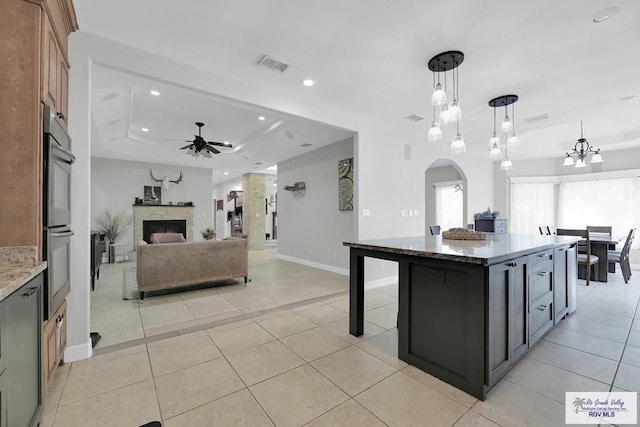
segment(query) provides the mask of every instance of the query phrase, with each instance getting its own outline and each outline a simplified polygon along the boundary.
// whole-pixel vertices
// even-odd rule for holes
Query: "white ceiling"
[[[597,0],[493,0],[487,3],[475,0],[440,1],[414,0],[324,0],[319,2],[272,0],[246,0],[242,1],[198,0],[179,2],[164,0],[111,1],[74,0],[80,29],[310,103],[354,112],[426,135],[431,118],[430,99],[432,76],[425,66],[430,57],[447,50],[462,50],[466,59],[460,67],[460,101],[464,112],[460,130],[469,145],[488,150],[488,138],[492,130],[493,112],[486,102],[497,96],[513,93],[521,97],[516,106],[516,128],[524,145],[512,158],[562,156],[579,138],[580,120],[584,120],[585,137],[606,155],[607,151],[640,145],[640,1],[618,0],[613,3]],[[148,161],[185,164],[193,158],[174,155],[180,142],[163,138],[190,138],[196,132],[195,121],[204,121],[203,136],[209,140],[231,142],[237,152],[197,161],[218,170],[235,167],[236,174],[253,170],[347,137],[350,132],[252,106],[244,105],[99,67],[94,78],[93,118],[101,140],[92,155],[107,157],[143,156]],[[257,67],[257,62],[266,53],[292,66],[283,74]],[[619,6],[622,12],[601,23],[592,23],[592,14],[612,6]],[[303,88],[300,82],[309,76],[318,82],[313,88]],[[414,113],[427,118],[416,123],[402,118]],[[525,119],[545,114],[549,119],[529,122]],[[156,88],[163,94],[157,98],[149,95],[149,88]],[[262,123],[255,119],[260,113],[268,118]],[[306,141],[314,145],[305,149],[299,146]],[[639,96],[631,101],[619,101],[628,96]],[[152,130],[143,135],[141,126]],[[105,101],[112,92],[117,98]],[[445,140],[453,135],[447,129]]]

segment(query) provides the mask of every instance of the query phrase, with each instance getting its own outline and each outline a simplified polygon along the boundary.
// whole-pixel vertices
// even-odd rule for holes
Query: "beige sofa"
[[[178,288],[191,285],[201,284],[228,279],[243,277],[246,285],[248,273],[248,240],[240,238],[232,238],[228,240],[216,241],[217,240],[204,241],[139,245],[137,251],[137,282],[140,293],[140,300],[144,301],[144,292]]]

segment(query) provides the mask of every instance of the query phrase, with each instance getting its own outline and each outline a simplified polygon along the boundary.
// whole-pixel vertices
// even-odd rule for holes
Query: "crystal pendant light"
[[[442,138],[442,131],[439,124],[436,120],[435,113],[435,105],[433,108],[433,120],[430,126],[428,133],[428,141],[431,142],[436,142],[441,140]]]
[[[447,102],[447,96],[445,90],[442,89],[442,86],[439,80],[439,59],[438,62],[438,81],[434,88],[432,96],[432,106],[441,106]],[[446,79],[446,73],[445,76]]]
[[[509,117],[507,105],[511,105],[518,101],[518,96],[511,94],[497,97],[490,100],[488,105],[494,109],[494,128],[490,140],[490,150],[489,155],[492,160],[499,160],[502,154],[500,150],[501,146],[499,138],[496,131],[496,108],[505,106],[505,117],[500,129],[504,134],[505,142],[503,147],[504,153],[500,167],[502,171],[507,171],[512,169],[513,165],[508,155],[508,151],[517,147],[518,139],[513,127],[513,123]],[[515,118],[515,108],[512,106],[512,114]]]
[[[428,141],[434,141],[439,140],[442,136],[442,127],[460,120],[462,115],[459,97],[459,70],[456,70],[464,60],[464,54],[459,51],[445,51],[431,58],[427,64],[429,69],[433,74],[433,84],[434,90],[432,94],[432,105],[440,107],[439,113],[437,117],[437,123],[435,118],[430,127],[428,135]],[[453,85],[451,89],[453,95],[449,94],[453,99],[451,103],[447,103],[447,93],[449,89],[447,79],[447,71],[452,71],[453,79]],[[444,81],[440,84],[440,73],[444,73]]]
[[[501,163],[501,171],[508,171],[512,169],[513,167],[513,165],[511,161],[507,155],[505,153],[505,156]]]
[[[517,135],[515,128],[515,109],[514,104],[510,104],[512,105],[512,132],[511,136],[507,139],[507,144],[510,150],[514,151],[518,149],[519,143],[519,138]]]
[[[445,125],[450,124],[451,122],[449,117],[448,104],[444,103],[446,104],[443,104],[439,115],[439,120],[440,124]]]
[[[461,135],[460,136],[458,123],[456,123],[456,135],[453,139],[451,145],[451,152],[454,154],[460,154],[466,152],[466,146],[463,138]]]
[[[491,151],[496,146],[498,146],[498,150],[501,142],[496,132],[496,111],[495,107],[493,107],[494,119],[494,123],[493,132],[489,140],[489,147]],[[495,159],[493,160],[497,160],[499,159]]]

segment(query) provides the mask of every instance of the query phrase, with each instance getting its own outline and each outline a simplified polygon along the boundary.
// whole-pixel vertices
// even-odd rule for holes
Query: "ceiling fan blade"
[[[183,150],[181,149],[186,149],[192,147],[193,144],[189,144],[185,146],[179,148],[179,149]]]
[[[181,139],[183,138],[177,139],[179,138],[164,138],[164,140],[171,141],[177,141],[192,142],[192,141]]]
[[[211,141],[207,141],[208,144],[218,146],[228,147],[232,147],[232,145],[228,143],[224,143]]]
[[[221,152],[216,149],[208,145],[206,147],[207,151],[212,152],[215,154],[219,154]]]

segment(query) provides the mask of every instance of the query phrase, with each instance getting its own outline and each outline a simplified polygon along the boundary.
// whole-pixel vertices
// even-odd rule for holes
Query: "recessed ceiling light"
[[[594,23],[601,23],[607,20],[614,15],[620,12],[620,7],[610,7],[597,12],[591,15],[591,22]]]
[[[230,142],[228,141],[224,141],[223,144],[226,145],[230,145]]]
[[[310,79],[306,79],[302,81],[302,84],[307,87],[310,87],[314,85],[315,84],[314,80]]]
[[[156,90],[151,90],[150,93],[151,95],[158,96],[160,95],[160,92]]]
[[[258,118],[259,120],[264,121],[266,118],[263,116],[259,116]]]
[[[224,175],[228,175],[229,173],[228,172],[224,172]]]
[[[147,128],[142,128],[140,129],[144,132],[149,132],[149,129]]]

